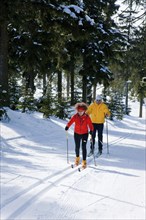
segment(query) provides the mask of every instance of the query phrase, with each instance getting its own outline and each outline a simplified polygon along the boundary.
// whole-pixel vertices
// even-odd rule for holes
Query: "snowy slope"
[[[105,124],[104,135],[104,151],[102,156],[96,159],[97,166],[94,166],[94,161],[92,157],[88,159],[88,168],[79,173],[76,168],[71,170],[70,164],[67,164],[67,137],[64,128],[68,121],[52,118],[47,120],[42,118],[42,114],[38,113],[30,114],[26,114],[9,110],[8,113],[11,119],[10,123],[4,122],[1,123],[1,208],[1,220],[9,220],[16,219],[23,220],[27,219],[31,220],[70,219],[96,219],[100,220],[104,219],[131,220],[144,220],[146,215],[145,208],[146,204],[145,191],[146,146],[146,105],[143,109],[143,118],[138,118],[138,113],[139,103],[131,103],[133,109],[130,116],[125,116],[123,121],[109,121]],[[68,134],[69,152],[69,160],[71,164],[74,160],[75,155],[74,151],[73,125],[69,130]],[[107,140],[106,125],[108,125],[108,138],[110,155],[107,154]],[[88,152],[89,150],[89,141],[88,143]]]

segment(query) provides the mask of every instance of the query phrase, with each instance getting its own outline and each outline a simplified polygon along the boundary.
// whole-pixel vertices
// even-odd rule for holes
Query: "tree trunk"
[[[58,102],[62,101],[62,74],[60,70],[58,70]]]
[[[67,101],[69,99],[70,85],[70,76],[68,70],[67,72]]]
[[[28,72],[24,72],[23,75],[24,79],[25,77],[26,83],[26,89],[30,88],[33,93],[35,92],[35,88],[34,84],[35,74],[33,71],[34,70],[30,68]]]
[[[36,76],[36,73],[35,75],[33,68],[30,74],[30,81],[29,86],[34,94],[35,90],[34,80]]]
[[[2,96],[0,99],[1,105],[4,106],[9,106],[9,102],[8,87],[8,39],[7,26],[7,22],[5,20],[6,10],[6,6],[1,1],[0,6],[0,84],[1,88],[0,89]]]
[[[95,100],[96,96],[96,91],[97,83],[95,84],[94,82],[93,87],[93,97],[92,101]]]
[[[71,71],[71,105],[74,105],[75,104],[75,100],[73,99],[75,99],[74,92],[74,71]]]
[[[86,102],[87,100],[87,83],[86,76],[83,76],[82,81],[83,86],[82,97],[83,102]]]
[[[45,96],[46,92],[47,84],[46,77],[47,77],[45,72],[44,74],[43,72],[43,96]]]
[[[139,117],[142,118],[142,110],[143,102],[143,98],[141,96],[140,101],[140,106],[139,113]]]
[[[74,91],[75,93],[74,89],[74,85],[75,87],[74,82],[74,76],[75,72],[74,74],[75,68],[75,61],[73,56],[72,55],[71,60],[72,60],[70,68],[71,76],[71,105],[74,105],[75,103],[75,96]]]

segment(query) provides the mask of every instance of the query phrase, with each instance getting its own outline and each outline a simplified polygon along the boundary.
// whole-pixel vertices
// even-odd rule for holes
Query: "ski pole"
[[[108,122],[106,117],[106,127],[107,139],[107,154],[109,154],[109,150],[108,137]]]
[[[67,147],[67,163],[69,163],[69,159],[68,146],[68,131],[66,131],[66,135]]]
[[[96,164],[95,153],[94,154],[95,150],[94,148],[93,150],[93,142],[92,135],[90,135],[90,143],[92,147],[93,153],[93,155],[94,165],[97,166]]]

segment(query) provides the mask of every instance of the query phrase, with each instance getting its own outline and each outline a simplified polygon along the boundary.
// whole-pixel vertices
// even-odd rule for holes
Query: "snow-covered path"
[[[67,164],[66,151],[66,134],[64,130],[67,121],[51,118],[51,120],[43,120],[41,114],[37,113],[30,115],[20,113],[9,110],[9,115],[12,120],[8,123],[1,123],[1,213],[1,220],[9,219],[7,220],[18,219],[23,220],[27,219],[31,220],[70,219],[96,219],[101,220],[103,219],[144,220],[146,215],[145,209],[146,203],[145,193],[146,169],[146,131],[145,118],[140,119],[134,115],[125,117],[123,121],[108,121],[108,138],[110,155],[107,154],[107,147],[106,143],[107,137],[105,123],[104,138],[104,151],[102,156],[96,159],[97,166],[94,166],[94,161],[92,157],[88,159],[88,168],[79,173],[76,168],[71,169],[69,164]],[[68,142],[69,140],[69,160],[71,164],[74,160],[74,151],[73,126],[69,131]],[[89,142],[88,144],[88,152],[89,150]],[[135,109],[138,109],[136,104]]]

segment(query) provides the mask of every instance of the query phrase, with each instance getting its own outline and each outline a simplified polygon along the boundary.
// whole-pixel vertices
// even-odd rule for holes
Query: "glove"
[[[91,131],[89,131],[90,137],[90,142],[92,145],[92,136],[93,132]]]
[[[89,134],[92,135],[94,133],[91,131],[89,131]]]
[[[65,129],[66,131],[70,128],[66,126]]]

